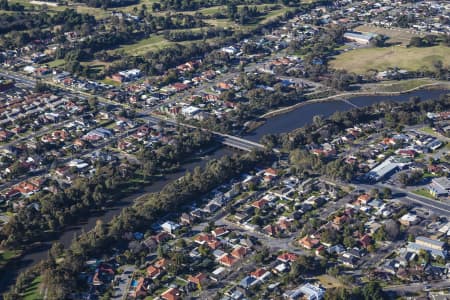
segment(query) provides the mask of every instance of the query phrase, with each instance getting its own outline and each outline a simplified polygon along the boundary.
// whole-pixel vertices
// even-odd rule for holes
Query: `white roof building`
[[[296,299],[317,300],[323,299],[323,298],[325,294],[325,290],[322,288],[318,286],[313,285],[309,283],[307,283],[293,290],[287,291],[282,295],[287,299],[292,299],[292,300]]]

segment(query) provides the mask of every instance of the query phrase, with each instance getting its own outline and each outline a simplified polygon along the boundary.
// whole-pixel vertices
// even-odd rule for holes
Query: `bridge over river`
[[[225,134],[218,132],[209,130],[219,142],[226,146],[240,150],[249,152],[255,149],[261,149],[259,150],[265,149],[265,146],[259,143],[242,138],[231,135]],[[208,129],[201,128],[188,124],[178,122],[171,119],[168,119],[161,117],[153,115],[147,115],[145,116],[141,116],[141,118],[155,124],[162,122],[168,123],[170,124],[184,126],[189,128],[196,129],[206,130]],[[278,150],[274,149],[274,152],[279,152]]]

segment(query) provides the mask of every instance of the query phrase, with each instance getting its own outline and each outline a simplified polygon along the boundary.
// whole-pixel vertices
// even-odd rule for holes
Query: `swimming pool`
[[[135,288],[138,284],[138,281],[133,279],[131,283],[131,287]]]

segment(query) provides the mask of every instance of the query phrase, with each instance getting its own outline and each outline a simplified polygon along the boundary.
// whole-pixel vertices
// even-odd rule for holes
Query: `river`
[[[191,171],[198,166],[203,167],[209,160],[236,153],[229,149],[222,147],[206,155],[193,159],[182,165],[179,171],[167,175],[163,178],[145,187],[139,192],[122,199],[121,201],[115,202],[113,206],[108,207],[105,211],[91,215],[88,218],[81,220],[76,225],[65,228],[63,232],[56,237],[55,240],[43,243],[39,246],[28,252],[20,258],[13,267],[0,276],[0,294],[6,291],[9,285],[13,284],[18,274],[42,260],[46,258],[53,242],[59,241],[67,248],[70,244],[74,237],[83,231],[87,232],[94,228],[97,220],[101,220],[106,223],[112,220],[115,216],[119,215],[122,209],[133,204],[134,200],[147,193],[158,192],[167,184],[184,175],[187,170]]]
[[[106,223],[113,219],[114,216],[118,215],[123,208],[131,205],[136,198],[146,193],[159,191],[168,183],[182,176],[187,170],[191,170],[197,166],[204,166],[211,158],[218,158],[224,155],[233,153],[233,151],[225,148],[221,148],[208,155],[185,164],[182,167],[178,172],[170,174],[146,187],[141,192],[132,195],[121,200],[101,214],[92,215],[88,218],[79,222],[76,226],[69,227],[53,241],[44,243],[39,247],[23,256],[11,270],[7,274],[3,274],[0,278],[0,293],[4,291],[9,285],[13,283],[18,273],[33,265],[47,257],[48,250],[53,242],[57,241],[61,242],[65,247],[69,246],[75,235],[79,234],[83,231],[88,231],[94,228],[97,220],[101,220]],[[340,100],[335,101],[316,103],[306,105],[289,112],[270,118],[261,126],[244,137],[250,140],[257,141],[265,134],[277,134],[291,131],[304,125],[312,121],[313,116],[318,115],[326,117],[337,111],[346,111],[355,107],[350,104]],[[407,101],[414,96],[420,97],[422,100],[439,97],[439,96],[449,92],[449,90],[431,90],[429,91],[417,91],[396,96],[359,96],[348,99],[350,102],[359,107],[366,106],[386,100],[389,100],[398,102]]]
[[[257,128],[253,131],[244,137],[252,141],[259,141],[265,134],[278,134],[288,132],[310,123],[315,115],[320,115],[323,117],[327,117],[337,111],[347,111],[355,108],[353,105],[360,107],[369,106],[376,103],[388,100],[390,101],[401,102],[409,101],[410,97],[418,97],[422,100],[435,99],[442,95],[450,92],[450,90],[419,90],[414,92],[393,96],[358,96],[346,99],[352,104],[339,100],[334,100],[326,102],[314,103],[308,104],[288,112],[267,119],[265,123]]]

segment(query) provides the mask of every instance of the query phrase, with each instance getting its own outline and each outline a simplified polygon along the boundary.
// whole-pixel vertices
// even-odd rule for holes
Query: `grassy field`
[[[100,81],[106,84],[116,86],[120,86],[120,83],[117,82],[113,80],[106,78]]]
[[[391,29],[374,26],[366,25],[361,25],[353,29],[356,31],[368,33],[368,32],[377,34],[381,34],[389,37],[388,43],[400,44],[404,45],[408,45],[411,38],[419,35],[414,33],[409,30],[400,28]]]
[[[431,135],[435,135],[436,133],[431,127],[427,126],[423,127],[420,130]]]
[[[135,55],[143,54],[149,51],[163,48],[173,43],[164,38],[162,35],[152,35],[151,37],[144,39],[143,39],[138,42],[134,44],[124,45],[118,48],[119,50],[123,50],[127,53]]]
[[[374,84],[369,87],[365,89],[366,91],[379,92],[401,92],[409,90],[420,87],[421,86],[429,84],[436,83],[437,82],[430,79],[410,79],[412,80],[393,81],[389,81],[385,82],[385,81],[379,84]]]
[[[382,86],[379,90],[379,91],[388,92],[400,92],[413,89],[424,85],[433,83],[433,81],[432,80],[422,79],[414,79],[412,80],[407,80],[390,84],[386,84]]]
[[[42,278],[39,276],[37,276],[27,288],[25,294],[23,295],[23,299],[26,300],[39,300],[44,298],[40,295],[39,286],[41,282]]]
[[[319,280],[322,285],[327,289],[331,288],[335,288],[344,287],[340,281],[334,277],[333,277],[329,275],[321,275],[314,278],[318,280]]]
[[[424,69],[433,70],[433,62],[441,60],[445,66],[450,66],[450,48],[443,46],[437,46],[425,48],[407,48],[395,46],[394,47],[378,48],[362,48],[342,53],[335,57],[330,63],[331,67],[335,69],[344,69],[350,72],[354,72],[358,74],[363,74],[371,70],[382,71],[395,67],[412,71]]]
[[[64,59],[57,59],[53,61],[48,63],[48,66],[52,68],[59,67],[59,66],[63,66],[65,63]]]
[[[18,251],[13,251],[5,250],[3,251],[4,250],[0,251],[0,269],[5,266],[8,262],[9,261],[14,258],[18,256],[21,253]]]
[[[418,190],[414,190],[413,193],[418,195],[432,199],[437,199],[432,195],[430,194],[428,190],[424,189],[416,189]]]

